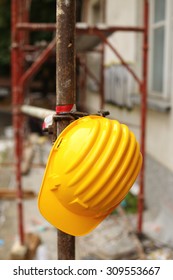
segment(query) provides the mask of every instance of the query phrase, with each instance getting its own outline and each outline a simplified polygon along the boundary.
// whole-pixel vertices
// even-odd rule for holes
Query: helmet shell
[[[96,227],[124,198],[133,184],[137,177],[141,167],[142,161],[139,145],[134,135],[125,124],[120,124],[117,120],[112,120],[99,116],[92,116],[83,117],[73,122],[64,129],[55,142],[50,153],[38,199],[38,205],[41,213],[50,223],[59,229],[71,235],[78,236],[86,234]]]

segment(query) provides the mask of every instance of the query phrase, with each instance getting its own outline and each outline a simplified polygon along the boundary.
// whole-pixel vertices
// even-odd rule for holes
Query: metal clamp
[[[75,111],[71,111],[69,112],[63,112],[58,114],[50,115],[49,116],[45,118],[43,128],[43,132],[47,132],[49,134],[53,134],[55,127],[56,125],[57,127],[57,122],[63,121],[65,120],[71,122],[72,122],[80,118],[85,116],[89,116],[89,114],[84,112]],[[100,110],[96,114],[92,114],[90,115],[95,115],[105,117],[110,114],[109,111]]]

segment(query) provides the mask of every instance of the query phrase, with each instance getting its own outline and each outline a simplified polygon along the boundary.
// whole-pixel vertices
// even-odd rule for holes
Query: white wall
[[[127,124],[129,127],[134,133],[139,142],[140,140],[140,112],[139,107],[137,107],[133,110],[132,111],[128,111],[125,109],[121,109],[116,107],[116,106],[108,104],[105,104],[104,109],[104,110],[108,110],[110,113],[109,118],[118,120],[121,123]],[[88,91],[87,94],[87,100],[88,108],[91,113],[96,113],[99,109],[100,111],[100,98],[98,93],[93,93]]]
[[[145,182],[145,205],[152,218],[151,221],[144,215],[143,230],[149,235],[164,243],[173,244],[173,240],[172,235],[173,231],[172,222],[172,213],[173,175],[173,111],[167,112],[156,111],[148,108],[147,113],[146,142],[146,151],[151,157],[146,157]],[[142,19],[142,14],[139,8],[142,10],[142,4],[143,0],[136,0],[136,7],[135,4],[135,0],[107,0],[111,5],[108,10],[110,23],[112,26],[111,18],[114,19],[114,12],[118,24],[129,24],[128,20],[134,21],[135,19],[134,11],[136,12],[136,24],[141,25]],[[139,36],[133,39],[126,39],[117,34],[111,38],[121,48],[121,52],[126,59],[133,60],[137,69],[136,73],[140,76],[142,65],[142,45]],[[112,105],[105,104],[104,109],[110,111],[110,119],[115,119],[123,123],[127,124],[134,133],[139,141],[141,132],[140,127],[140,106],[136,105],[133,110],[129,111],[125,109],[120,109]],[[87,95],[87,104],[93,114],[100,109],[100,101],[99,94],[88,92]],[[112,53],[107,51],[106,63],[111,63],[115,59]],[[171,88],[170,86],[171,103],[171,107],[173,107],[173,78]],[[156,232],[153,227],[153,223],[161,229]],[[131,7],[130,2],[133,3],[134,10],[131,11]],[[173,70],[171,70],[169,74],[173,77]],[[123,6],[125,2],[129,6],[123,7]],[[173,60],[173,47],[172,50],[172,57],[169,58]]]
[[[164,112],[148,109],[147,116],[146,150],[152,157],[172,171],[173,171],[173,112]],[[141,17],[143,16],[139,8],[143,8],[143,0],[107,0],[107,9],[106,16],[108,25],[139,25],[142,21]],[[134,64],[138,70],[137,73],[140,76],[141,63],[142,59],[142,54],[141,41],[137,35],[125,33],[118,33],[112,36],[111,35],[111,40],[123,56],[123,58],[130,62],[134,62]],[[139,106],[130,112],[124,109],[122,110],[115,107],[116,106],[105,105],[105,109],[108,109],[111,113],[111,118],[114,118],[126,123],[134,125],[140,125],[140,108]],[[95,94],[94,95],[88,94],[88,104],[92,111],[99,109],[99,96]],[[110,50],[106,49],[106,57],[105,64],[109,64],[117,61],[115,57]],[[138,139],[140,138],[140,129],[136,128],[132,127]],[[171,106],[173,106],[173,85],[170,89],[171,97]],[[173,57],[173,50],[172,52],[172,59]]]
[[[106,20],[106,24],[109,26],[117,25],[118,26],[135,26],[136,24],[136,12],[135,8],[136,4],[136,0],[121,1],[117,0],[107,0]],[[117,32],[110,36],[109,39],[127,62],[133,63],[135,59],[135,54],[136,50],[135,41],[136,35],[135,33],[125,32]],[[113,55],[111,50],[108,46],[106,49],[105,58],[105,64],[110,64],[115,62],[119,62],[118,58]]]
[[[172,171],[173,171],[173,120],[173,114],[172,112],[168,113],[164,113],[148,110],[147,123],[147,151],[158,161],[162,164],[167,167]]]

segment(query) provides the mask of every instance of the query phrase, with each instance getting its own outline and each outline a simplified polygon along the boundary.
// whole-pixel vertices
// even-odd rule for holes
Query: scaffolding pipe
[[[18,23],[17,25],[17,29],[27,31],[25,30],[30,31],[55,31],[56,27],[56,24],[52,23],[37,23],[21,22],[23,23]]]
[[[120,32],[144,32],[144,28],[142,27],[137,27],[119,26],[109,26],[102,24],[101,24],[97,26],[92,27],[86,26],[80,26],[80,24],[77,24],[76,29],[77,36],[78,35],[84,35],[82,34],[91,35],[98,35],[99,32],[109,33]]]
[[[104,74],[104,64],[105,52],[105,48],[104,43],[102,43],[101,50],[101,60],[100,75],[100,82],[101,80],[100,85],[100,108],[102,109],[104,108],[105,100],[104,95],[105,97],[104,91],[105,87]],[[105,5],[105,2],[104,3]]]
[[[55,111],[51,110],[38,107],[27,105],[22,105],[20,111],[21,109],[21,112],[27,115],[38,118],[44,120],[47,116],[52,115],[56,114],[55,113]]]
[[[25,87],[26,85],[33,76],[37,73],[40,68],[46,61],[51,55],[55,47],[56,41],[54,38],[49,44],[41,53],[30,67],[25,72],[21,77],[20,80],[20,85],[21,87]]]
[[[77,89],[76,88],[77,95],[77,104],[79,107],[81,111],[85,111],[86,93],[86,86],[87,78],[86,63],[86,54],[81,54],[83,55],[77,55],[77,61],[76,59],[77,65],[77,69],[76,73],[77,73],[76,77],[77,83],[76,81]],[[82,70],[82,74],[81,72]],[[79,94],[80,92],[80,96]]]
[[[105,46],[104,42],[102,42],[101,53],[101,72],[100,70],[101,79],[100,96],[100,108],[103,109],[104,109],[105,99],[105,78],[104,71],[105,73],[104,69],[105,70],[104,66],[105,56]],[[106,0],[102,0],[102,13],[103,11],[102,19],[103,23],[107,24],[106,23],[106,19],[107,20],[106,16],[107,12],[107,2]]]
[[[80,35],[85,34],[95,35],[96,33],[100,31],[103,32],[111,32],[109,33],[118,32],[144,32],[144,28],[143,27],[139,27],[133,26],[135,27],[123,26],[108,26],[103,24],[99,26],[89,27],[90,26],[80,27],[80,26],[79,22],[76,27],[76,33]],[[56,24],[52,23],[33,23],[23,22],[17,24],[17,29],[21,30],[34,31],[55,31],[56,29]]]
[[[70,111],[75,103],[76,93],[76,67],[75,44],[75,24],[76,20],[75,18],[76,10],[75,1],[71,0],[67,1],[63,0],[57,0],[56,22],[57,26],[56,33],[56,71],[56,84],[57,82],[56,91],[56,113],[66,112]],[[75,237],[58,230],[58,260],[71,260],[75,259]],[[61,132],[69,123],[69,120],[63,120],[59,122],[58,121],[57,134]]]
[[[23,93],[19,87],[19,79],[22,74],[22,56],[19,49],[21,34],[17,33],[16,27],[17,21],[22,18],[19,15],[19,11],[21,7],[21,0],[13,0],[11,3],[11,31],[12,29],[11,36],[12,45],[11,52],[11,62],[12,84],[12,93],[13,115],[13,127],[14,131],[15,159],[15,174],[17,198],[18,221],[18,225],[19,239],[21,245],[25,244],[24,243],[24,235],[23,212],[23,201],[22,184],[21,171],[22,153],[23,129],[23,120],[22,115],[19,110],[19,106],[23,103]]]
[[[148,0],[144,0],[144,26],[143,47],[143,81],[141,89],[141,150],[143,157],[143,163],[140,174],[140,189],[138,199],[138,222],[137,229],[139,234],[143,233],[142,232],[143,219],[144,201],[144,183],[145,177],[144,179],[145,167],[145,154],[146,124],[147,103],[147,87],[148,67],[148,25],[149,7]]]

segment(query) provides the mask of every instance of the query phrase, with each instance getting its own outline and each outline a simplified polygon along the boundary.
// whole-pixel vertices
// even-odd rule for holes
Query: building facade
[[[147,117],[146,134],[146,151],[147,155],[145,181],[146,182],[145,191],[146,205],[150,208],[153,215],[161,224],[170,224],[170,228],[169,234],[163,234],[164,241],[173,243],[173,226],[171,226],[171,219],[173,212],[173,156],[173,114],[172,110],[173,102],[173,43],[172,39],[173,27],[173,1],[169,0],[149,0],[149,28],[148,32],[149,38],[148,75]],[[110,117],[117,119],[121,122],[127,123],[134,132],[137,138],[140,140],[140,120],[141,100],[138,86],[129,72],[123,67],[118,59],[107,45],[105,51],[104,63],[105,67],[104,75],[105,85],[105,109],[110,111]],[[89,25],[105,24],[105,26],[143,26],[143,17],[144,11],[143,0],[112,0],[100,1],[94,0],[88,2],[88,15],[87,20]],[[142,35],[138,33],[128,32],[115,32],[108,38],[132,69],[141,77],[142,61]],[[94,82],[88,79],[88,84],[87,105],[92,111],[100,109],[99,96],[97,92],[97,87]],[[88,54],[88,62],[91,68],[99,78],[99,57],[94,54]],[[103,14],[103,6],[105,10]]]

